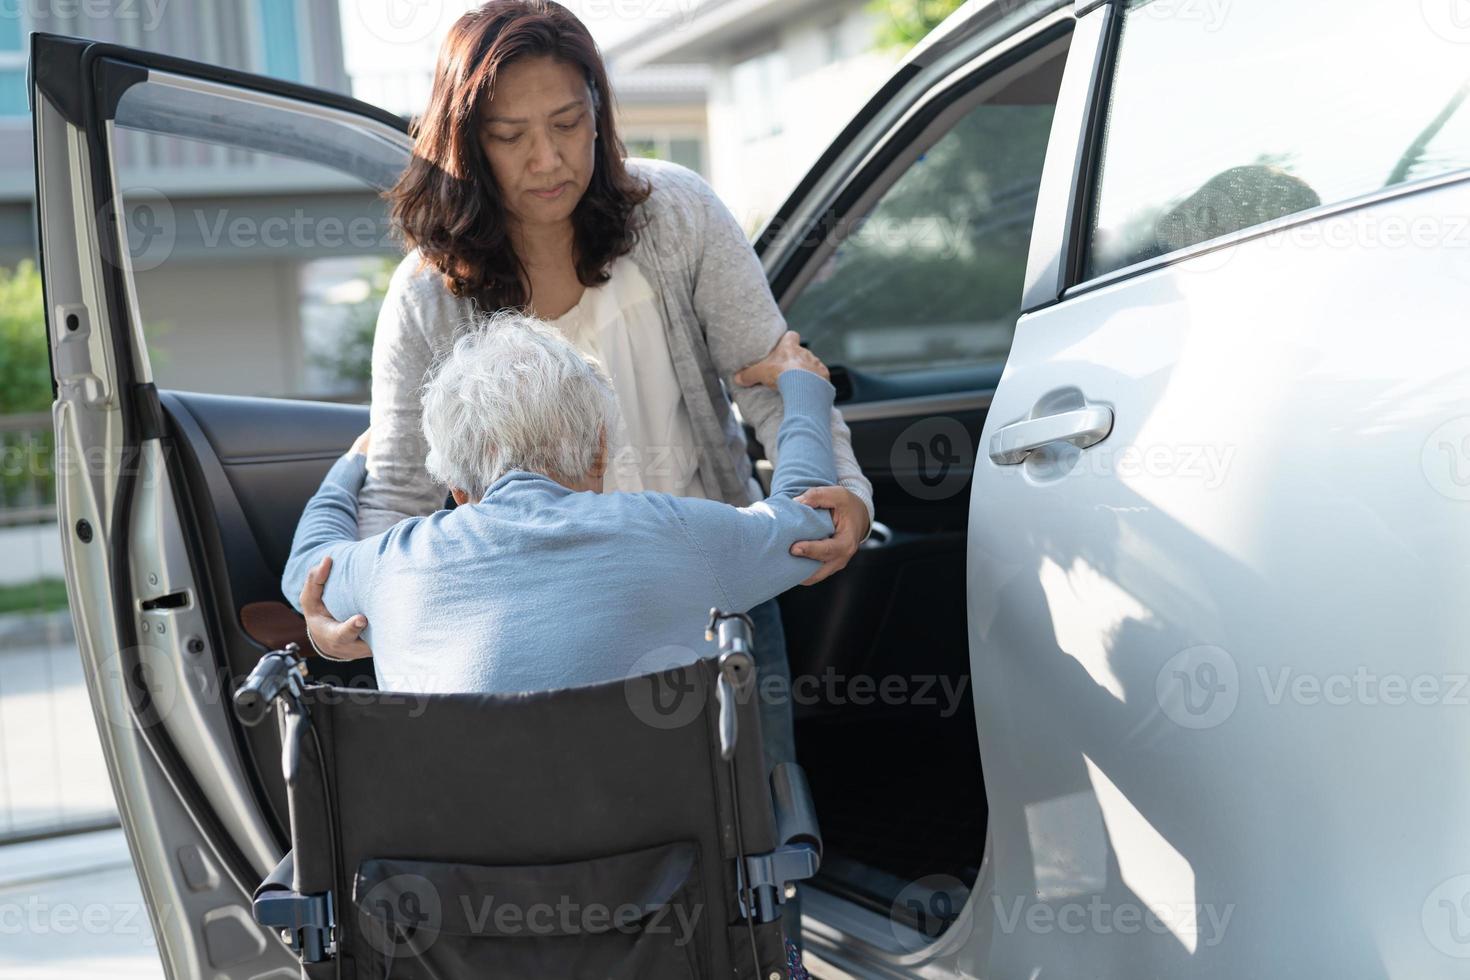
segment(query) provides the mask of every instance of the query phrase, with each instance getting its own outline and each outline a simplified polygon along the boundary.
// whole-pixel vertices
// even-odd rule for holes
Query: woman
[[[538,315],[608,367],[623,420],[612,438],[607,490],[653,490],[747,505],[765,496],[753,478],[742,429],[721,386],[722,382],[769,452],[782,417],[780,395],[765,386],[740,387],[739,369],[765,357],[786,329],[757,259],[735,219],[700,177],[679,166],[651,161],[624,161],[605,69],[587,28],[565,8],[548,0],[494,0],[458,19],[440,50],[428,109],[417,125],[413,160],[389,195],[394,221],[412,250],[396,270],[379,316],[373,349],[370,472],[360,497],[360,535],[369,536],[403,519],[439,509],[445,491],[427,476],[419,394],[431,362],[479,312],[518,308]],[[848,430],[835,410],[831,420],[838,485],[808,492],[803,502],[832,512],[834,536],[797,544],[792,552],[824,563],[804,585],[822,580],[844,567],[872,525],[871,488],[853,458]],[[345,659],[368,655],[359,638],[363,620],[335,623],[318,600],[327,569],[317,569],[302,596],[311,635],[322,652]],[[773,600],[753,609],[761,675],[790,684],[778,607]],[[762,698],[762,723],[771,763],[794,759],[789,697]]]

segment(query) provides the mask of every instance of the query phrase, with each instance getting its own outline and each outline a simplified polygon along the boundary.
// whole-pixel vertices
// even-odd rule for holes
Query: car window
[[[947,131],[927,136],[932,142],[845,237],[786,311],[787,322],[827,362],[878,374],[991,363],[1006,358],[1018,314],[1040,177],[1060,80],[1059,56],[969,110]]]
[[[1313,208],[1470,165],[1470,122],[1462,105],[1470,90],[1470,22],[1434,13],[1452,4],[1347,0],[1328,5],[1242,0],[1222,5],[1182,4],[1168,0],[1131,0],[1125,10],[1113,77],[1087,264],[1088,275],[1098,275]]]
[[[379,306],[402,249],[391,231],[387,206],[374,187],[339,170],[304,159],[156,133],[118,128],[113,131],[125,233],[142,329],[157,386],[221,394],[365,401],[368,395],[371,344]]]

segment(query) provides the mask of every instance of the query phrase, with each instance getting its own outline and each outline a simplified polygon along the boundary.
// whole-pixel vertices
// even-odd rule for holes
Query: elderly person
[[[464,335],[432,375],[421,396],[428,469],[461,506],[405,521],[364,540],[358,540],[358,496],[366,476],[365,438],[332,467],[299,523],[282,583],[286,596],[300,595],[310,569],[327,558],[333,563],[323,600],[338,620],[365,615],[379,684],[384,689],[420,692],[515,692],[556,688],[628,677],[647,653],[682,646],[692,660],[704,647],[703,630],[711,606],[743,612],[802,582],[821,562],[790,554],[794,544],[832,534],[831,516],[802,502],[802,496],[835,480],[830,419],[833,392],[823,365],[788,332],[765,359],[741,371],[736,381],[779,390],[784,414],[775,440],[779,453],[770,496],[748,507],[658,492],[602,493],[610,433],[618,421],[613,384],[599,364],[533,318],[504,313]]]

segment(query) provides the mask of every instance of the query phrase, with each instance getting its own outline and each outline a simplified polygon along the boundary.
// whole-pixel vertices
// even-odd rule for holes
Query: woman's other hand
[[[360,637],[367,624],[366,618],[360,614],[352,617],[344,623],[335,620],[323,602],[324,588],[330,573],[332,560],[327,557],[308,574],[299,599],[306,621],[309,638],[317,653],[331,660],[356,660],[372,657],[372,650]],[[366,434],[358,440],[366,440]]]
[[[862,500],[844,487],[830,486],[811,489],[795,498],[796,502],[818,509],[830,510],[834,526],[834,534],[828,538],[798,542],[791,547],[791,554],[821,561],[823,565],[802,584],[808,586],[821,582],[845,567],[868,532],[870,520],[867,509]]]
[[[809,371],[830,382],[830,375],[824,363],[807,349],[800,347],[800,335],[794,331],[786,331],[773,348],[763,359],[743,368],[733,376],[736,384],[746,387],[761,385],[775,389],[780,375],[787,370],[796,369]]]

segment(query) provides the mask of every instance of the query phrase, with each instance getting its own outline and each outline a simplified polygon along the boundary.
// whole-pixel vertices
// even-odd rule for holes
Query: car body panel
[[[1470,887],[1462,747],[1470,744],[1463,650],[1470,527],[1465,523],[1469,340],[1457,321],[1470,268],[1453,235],[1470,201],[1464,172],[1301,214],[1055,295],[1066,283],[1088,169],[1085,130],[1056,131],[1034,237],[1033,283],[1049,284],[1021,322],[988,419],[972,488],[967,616],[990,815],[992,893],[969,914],[990,924],[991,947],[975,974],[992,978],[1051,976],[1456,976],[1467,948],[1463,900]],[[1090,449],[1056,443],[1012,466],[987,457],[1000,428],[1078,405],[1107,406],[1113,429]],[[1417,238],[1365,235],[1361,228],[1423,227],[1426,222],[1443,234]],[[1068,70],[1072,98],[1095,99],[1096,81]],[[1078,48],[1089,72],[1102,71],[1102,49]],[[1100,29],[1109,8],[1088,15]]]

